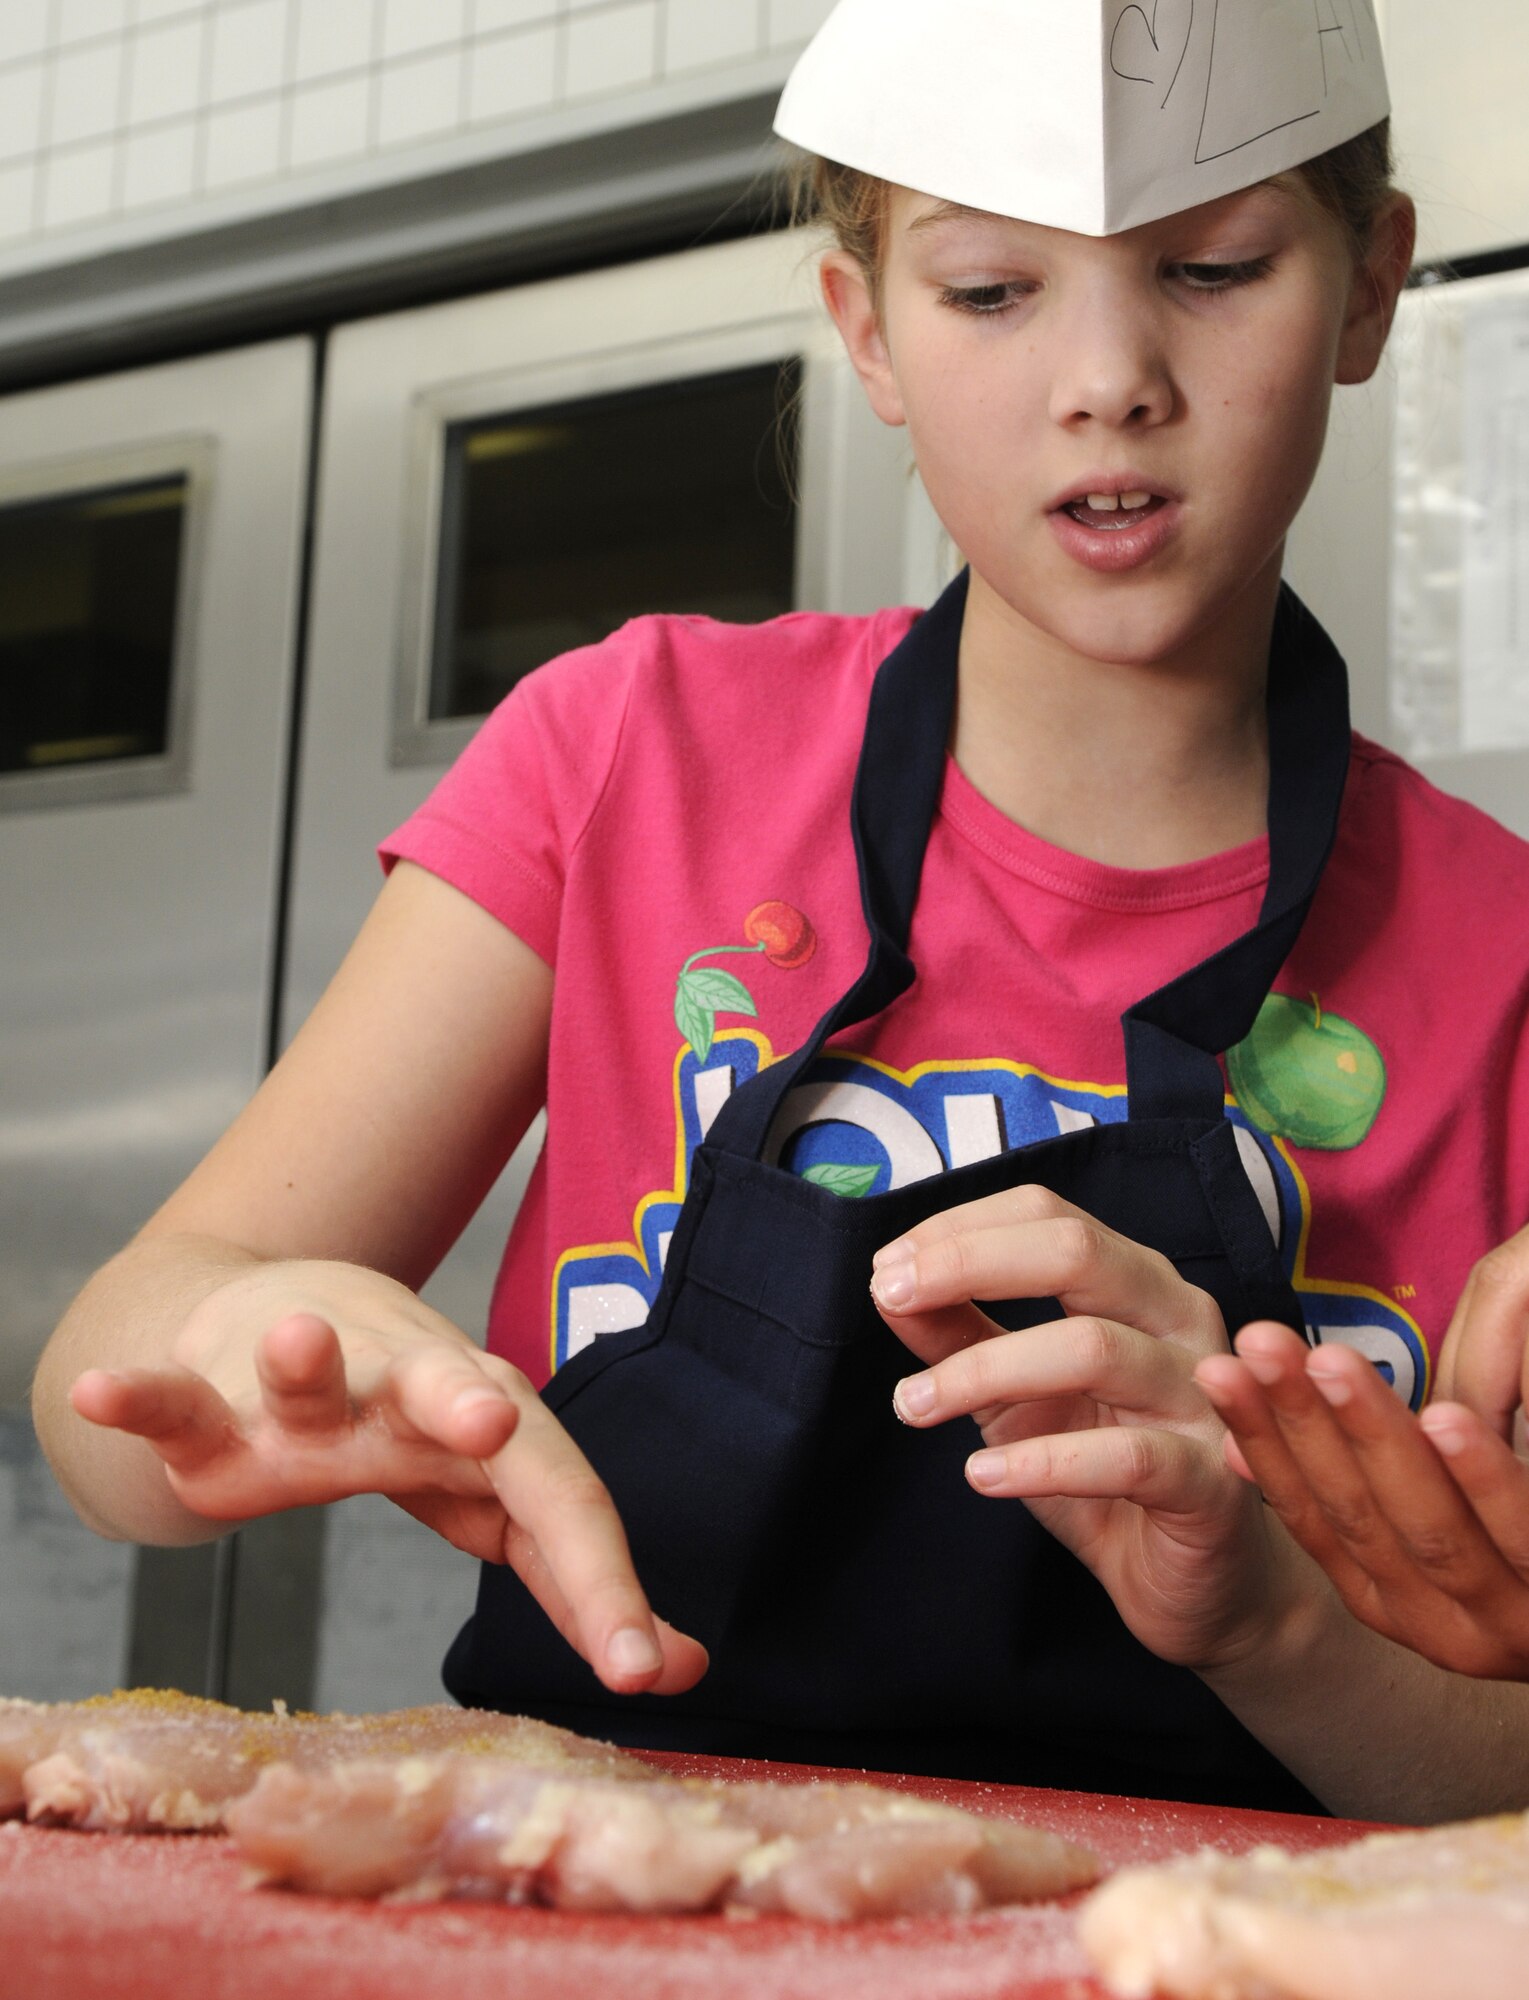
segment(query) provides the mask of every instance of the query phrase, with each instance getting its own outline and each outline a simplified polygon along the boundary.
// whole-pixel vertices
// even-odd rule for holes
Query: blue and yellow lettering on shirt
[[[883,1193],[996,1154],[1093,1125],[1123,1122],[1128,1113],[1124,1088],[1060,1080],[1025,1064],[1003,1061],[928,1062],[906,1072],[835,1050],[818,1059],[807,1082],[790,1093],[777,1134],[780,1165],[853,1198]],[[703,1061],[687,1043],[674,1069],[675,1161],[673,1184],[638,1203],[631,1240],[571,1248],[558,1259],[552,1283],[552,1363],[554,1370],[601,1335],[642,1325],[655,1301],[695,1152],[727,1097],[773,1059],[768,1041],[754,1029],[727,1029],[710,1041]],[[1421,1408],[1429,1387],[1429,1354],[1417,1323],[1382,1291],[1363,1284],[1316,1276],[1305,1265],[1311,1218],[1310,1192],[1286,1139],[1256,1124],[1228,1097],[1227,1116],[1314,1342],[1340,1341],[1369,1356],[1411,1408]]]

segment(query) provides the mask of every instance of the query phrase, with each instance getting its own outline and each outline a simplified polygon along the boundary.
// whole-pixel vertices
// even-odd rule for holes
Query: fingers
[[[1205,1445],[1178,1432],[1140,1427],[1116,1427],[1036,1438],[975,1453],[966,1465],[967,1478],[976,1490],[990,1497],[1030,1499],[1061,1497],[1128,1500],[1156,1512],[1187,1515],[1219,1504],[1226,1484],[1215,1455]]]
[[[520,1525],[512,1523],[505,1538],[503,1554],[566,1641],[587,1659],[579,1615],[557,1581],[548,1562],[532,1536]],[[664,1695],[686,1692],[702,1678],[710,1663],[706,1648],[662,1619],[652,1616],[652,1628],[661,1659],[657,1677],[637,1687],[617,1687],[618,1692],[642,1692]]]
[[[1307,1472],[1275,1409],[1270,1391],[1281,1379],[1304,1381],[1305,1344],[1291,1330],[1269,1324],[1245,1329],[1239,1337],[1238,1355],[1204,1358],[1194,1369],[1194,1380],[1229,1430],[1225,1457],[1234,1470],[1258,1486],[1295,1540],[1343,1585],[1360,1583]],[[1334,1455],[1331,1423],[1322,1428],[1322,1411],[1316,1410],[1318,1429],[1308,1430],[1304,1443],[1307,1458]],[[1313,1406],[1318,1401],[1308,1388],[1307,1393]]]
[[[389,1389],[400,1415],[420,1434],[481,1462],[504,1515],[502,1557],[512,1565],[562,1634],[614,1692],[676,1693],[696,1684],[709,1665],[704,1647],[653,1616],[636,1575],[623,1528],[611,1497],[579,1449],[522,1377],[467,1350],[430,1350],[405,1357],[389,1371]]]
[[[476,1461],[489,1460],[503,1448],[518,1427],[522,1401],[528,1404],[535,1398],[528,1384],[511,1370],[501,1370],[472,1350],[433,1346],[406,1356],[389,1370],[388,1386],[400,1415],[413,1429],[452,1452]]]
[[[560,1629],[613,1692],[676,1691],[693,1684],[705,1670],[705,1649],[677,1634],[662,1635],[637,1578],[623,1528],[610,1495],[571,1438],[539,1400],[526,1404],[513,1445],[492,1462],[489,1473],[514,1527],[506,1541],[506,1556]]]
[[[1459,1404],[1435,1403],[1424,1411],[1418,1421],[1431,1446],[1441,1455],[1448,1473],[1505,1562],[1520,1576],[1529,1582],[1529,1467],[1472,1411]]]
[[[1529,1229],[1494,1249],[1474,1267],[1453,1316],[1440,1358],[1438,1396],[1474,1409],[1500,1437],[1509,1438],[1513,1413],[1524,1398],[1523,1376],[1529,1352]]]
[[[1468,1504],[1414,1418],[1361,1355],[1336,1347],[1315,1352],[1307,1363],[1307,1377],[1328,1404],[1367,1489],[1369,1513],[1388,1533],[1366,1521],[1361,1531],[1364,1548],[1373,1543],[1378,1558],[1388,1562],[1399,1543],[1398,1577],[1411,1570],[1446,1594],[1466,1603],[1498,1590],[1503,1580],[1501,1559],[1483,1534]],[[1392,1572],[1377,1568],[1377,1578],[1384,1589]]]
[[[1364,1357],[1335,1343],[1310,1353],[1288,1330],[1260,1325],[1242,1331],[1237,1358],[1208,1359],[1195,1376],[1237,1439],[1246,1463],[1294,1538],[1327,1570],[1348,1607],[1368,1624],[1458,1671],[1499,1676],[1529,1654],[1529,1586],[1494,1541],[1494,1530],[1507,1530],[1513,1549],[1529,1561],[1529,1475],[1475,1415],[1458,1407],[1429,1413],[1425,1425],[1415,1420]],[[1490,1530],[1445,1466],[1444,1459],[1452,1451],[1478,1471]],[[1429,1445],[1431,1431],[1447,1448],[1443,1456]]]
[[[173,1472],[190,1475],[238,1447],[241,1434],[232,1408],[203,1378],[183,1369],[90,1371],[78,1378],[70,1392],[71,1406],[87,1421],[143,1438]]]
[[[316,1314],[295,1313],[274,1324],[255,1346],[255,1369],[266,1411],[284,1429],[293,1433],[315,1435],[333,1431],[349,1424],[352,1413],[343,1355],[334,1327]]]
[[[1113,1231],[1044,1188],[1024,1187],[940,1213],[876,1254],[872,1287],[874,1299],[897,1331],[902,1316],[984,1299],[1057,1297],[1067,1312],[1125,1321],[1154,1336],[1181,1339],[1207,1352],[1224,1345],[1224,1330],[1213,1300],[1181,1279],[1168,1259]]]
[[[972,1302],[946,1306],[924,1311],[894,1312],[882,1307],[879,1298],[877,1304],[892,1331],[917,1359],[932,1367],[952,1355],[990,1340],[1004,1332],[998,1324]]]
[[[961,1415],[981,1416],[996,1406],[1069,1394],[1086,1394],[1118,1410],[1169,1417],[1192,1416],[1200,1406],[1181,1351],[1132,1327],[1097,1318],[1079,1316],[1015,1333],[1000,1333],[949,1355],[928,1371],[905,1379],[894,1393],[894,1407],[902,1421],[922,1428]]]

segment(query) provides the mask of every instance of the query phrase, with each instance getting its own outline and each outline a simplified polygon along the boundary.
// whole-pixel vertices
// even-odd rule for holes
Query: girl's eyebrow
[[[909,233],[952,223],[979,223],[992,222],[1002,224],[1010,219],[958,203],[941,200],[935,206],[913,220],[908,226]]]
[[[942,198],[908,223],[906,233],[910,235],[944,228],[965,226],[1022,229],[1032,226],[1020,220]],[[1274,209],[1298,206],[1301,199],[1295,175],[1289,174],[1254,183],[1224,198],[1225,206],[1237,217],[1250,212],[1254,215]],[[1159,218],[1157,226],[1177,218]]]

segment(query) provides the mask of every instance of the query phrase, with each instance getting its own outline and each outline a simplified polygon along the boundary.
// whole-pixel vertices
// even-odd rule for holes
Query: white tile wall
[[[215,104],[281,91],[287,71],[288,39],[291,11],[289,0],[251,0],[251,4],[226,7],[213,17],[211,67],[207,88],[208,101]]]
[[[35,212],[37,173],[34,163],[28,160],[19,165],[0,167],[0,241],[22,237],[31,231]]]
[[[471,122],[510,120],[541,108],[555,97],[558,62],[558,38],[554,27],[547,25],[502,35],[474,50],[469,65],[468,117]]]
[[[60,44],[89,39],[119,31],[126,25],[128,17],[128,0],[59,0],[57,35]]]
[[[0,71],[0,160],[30,159],[37,152],[42,135],[44,96],[44,70],[40,64],[27,63]]]
[[[51,160],[42,182],[42,227],[60,229],[100,220],[111,213],[114,203],[117,148],[108,141],[57,153]]]
[[[279,98],[273,97],[219,110],[206,124],[204,184],[211,191],[246,183],[272,180],[280,173],[283,151],[283,104]]]
[[[368,142],[371,94],[367,78],[353,75],[313,86],[296,94],[293,101],[289,164],[295,174],[365,153]]]
[[[0,61],[40,54],[48,47],[52,28],[49,0],[6,0],[6,5],[0,8]]]
[[[124,76],[123,48],[120,42],[112,40],[74,48],[59,56],[54,66],[49,95],[51,103],[50,144],[62,148],[87,139],[106,137],[120,125]],[[47,81],[40,69],[35,70],[40,80]],[[26,65],[21,74],[35,66]]]
[[[629,91],[650,83],[657,74],[659,17],[658,0],[627,0],[627,4],[597,7],[575,13],[567,28],[566,88],[571,96],[590,96],[613,91]]]
[[[130,211],[190,198],[196,183],[196,127],[179,123],[129,134],[123,152],[121,194],[122,206]]]
[[[440,166],[443,147],[460,140],[481,158],[502,128],[507,150],[526,144],[525,126],[542,121],[564,138],[630,115],[629,100],[709,102],[778,71],[828,14],[833,0],[0,0],[0,270],[67,256],[76,237],[84,254],[109,246],[102,233],[118,221],[125,234],[174,233],[226,209],[231,189],[242,193],[241,211],[300,203],[305,179],[317,176],[316,198],[367,186]]]
[[[380,43],[380,0],[329,0],[322,7],[311,0],[299,6],[294,80],[300,85],[309,80],[342,72],[363,72],[372,61]]]

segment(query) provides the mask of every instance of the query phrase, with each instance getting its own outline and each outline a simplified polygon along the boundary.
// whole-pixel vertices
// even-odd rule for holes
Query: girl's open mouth
[[[1130,493],[1122,495],[1094,495],[1068,503],[1063,510],[1083,526],[1108,532],[1117,532],[1137,526],[1167,503],[1158,495]]]
[[[1062,502],[1049,513],[1049,525],[1063,551],[1084,567],[1100,573],[1117,574],[1147,563],[1172,539],[1184,510],[1178,500],[1137,487],[1114,493],[1090,492]]]

